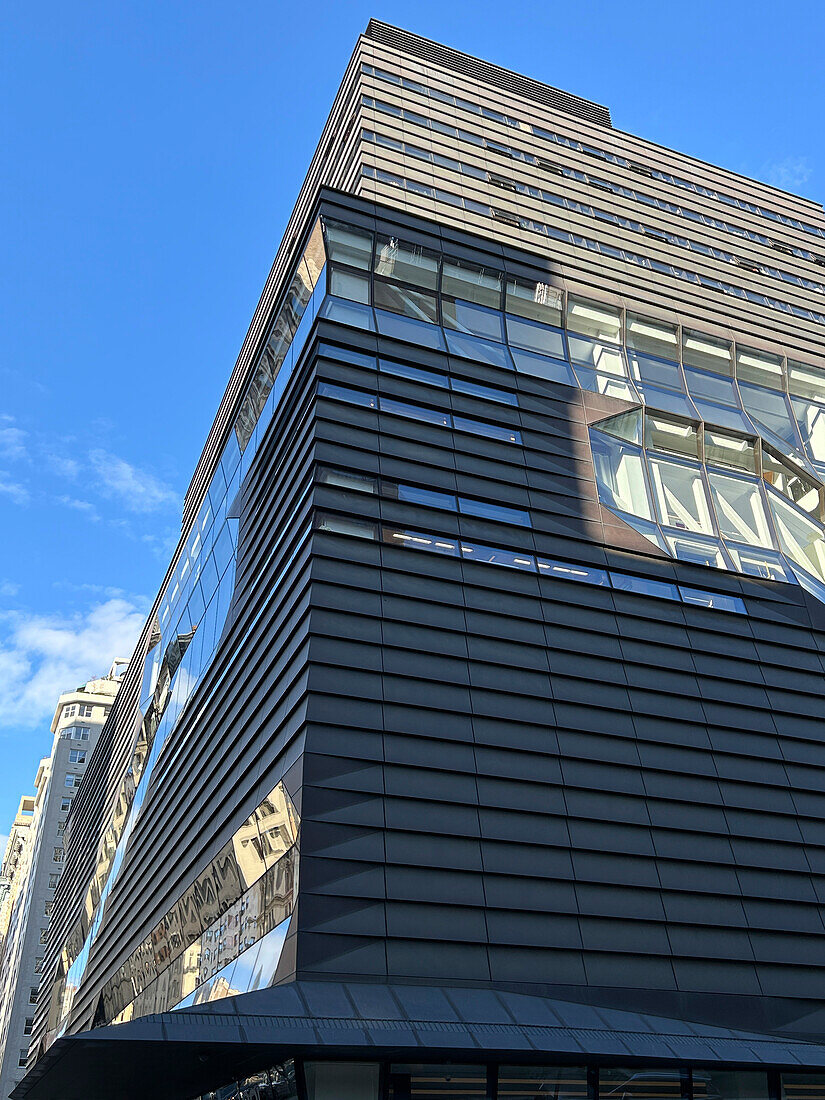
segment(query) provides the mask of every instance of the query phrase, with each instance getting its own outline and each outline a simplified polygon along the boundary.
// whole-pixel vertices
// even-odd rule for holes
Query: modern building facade
[[[297,1097],[301,1100],[415,1100],[554,1096],[562,1099],[812,1100],[825,1092],[825,527],[825,214],[820,206],[613,129],[608,109],[374,21],[359,39],[186,497],[181,539],[72,811],[27,1076],[13,1098]]]
[[[54,736],[50,756],[41,760],[35,780],[36,795],[24,797],[7,846],[2,872],[13,884],[8,896],[8,923],[0,952],[0,1096],[5,1098],[24,1076],[42,974],[54,897],[65,862],[64,830],[72,802],[120,684],[116,664],[107,676],[87,682],[78,689],[60,695],[50,728]]]

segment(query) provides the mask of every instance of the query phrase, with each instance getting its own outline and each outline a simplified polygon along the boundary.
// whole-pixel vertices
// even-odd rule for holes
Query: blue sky
[[[825,199],[821,4],[791,0],[781,6],[742,0],[551,4],[473,1],[291,4],[163,0],[61,3],[45,0],[38,4],[8,4],[0,14],[0,220],[0,531],[0,834],[5,833],[50,741],[49,726],[57,694],[108,668],[111,659],[129,650],[174,546],[186,487],[354,41],[371,14],[610,106],[615,126],[816,199]]]

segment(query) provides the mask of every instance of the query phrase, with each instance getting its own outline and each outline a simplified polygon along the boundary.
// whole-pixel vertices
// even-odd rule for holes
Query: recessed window
[[[62,862],[64,858],[64,849],[61,847],[55,847],[53,850],[53,862]]]
[[[667,526],[689,531],[712,534],[713,528],[708,502],[699,466],[675,461],[652,455],[648,459],[650,468],[653,493],[657,506],[660,521]]]
[[[368,271],[371,265],[372,249],[372,234],[365,230],[324,218],[324,230],[328,255],[331,260],[356,268]]]
[[[404,242],[394,237],[378,237],[374,269],[376,274],[391,278],[397,281],[436,291],[438,282],[438,254],[420,245]]]
[[[714,337],[685,328],[683,332],[683,360],[685,364],[705,370],[728,375],[732,374],[732,358],[730,341]]]
[[[678,586],[683,602],[695,605],[738,614],[746,614],[746,608],[741,598],[726,594],[706,591],[682,586]]]
[[[679,361],[678,326],[628,311],[626,319],[626,342],[628,346],[641,352],[671,360]]]
[[[86,750],[72,749],[69,752],[69,759],[70,763],[85,763],[86,759]]]
[[[71,798],[63,797],[61,800],[61,808],[60,806],[62,812],[68,811],[71,807],[72,802]]]
[[[748,381],[774,389],[784,389],[784,378],[782,357],[764,352],[746,348],[737,345],[736,354],[736,374],[738,379]]]
[[[441,293],[495,309],[501,308],[502,272],[457,259],[445,257],[443,261]]]
[[[34,1022],[32,1017],[26,1017],[24,1023],[24,1028],[23,1033],[25,1036],[29,1036],[32,1034],[33,1026],[33,1022]]]
[[[372,408],[377,408],[377,401],[374,394],[341,386],[326,382],[319,382],[317,391],[319,396],[326,397],[352,404]]]
[[[509,277],[507,281],[506,302],[506,309],[508,313],[558,327],[562,325],[562,292],[546,282]]]
[[[317,477],[319,483],[346,490],[372,494],[378,494],[378,479],[369,475],[350,471],[346,471],[328,468],[318,468]]]
[[[668,600],[680,601],[680,594],[676,584],[657,580],[652,578],[628,575],[611,571],[610,575],[612,586],[616,589]]]
[[[615,306],[570,295],[568,299],[567,312],[567,326],[569,330],[598,340],[616,343],[620,340],[621,328],[621,314],[619,308]]]
[[[698,458],[698,432],[696,426],[648,412],[645,417],[645,446],[653,450],[694,458]]]
[[[544,558],[538,557],[536,562],[540,575],[551,576],[557,579],[600,586],[609,586],[610,582],[607,571],[583,565],[566,563]]]

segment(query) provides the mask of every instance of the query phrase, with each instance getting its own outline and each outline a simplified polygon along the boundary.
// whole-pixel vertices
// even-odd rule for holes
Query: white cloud
[[[18,594],[20,590],[20,585],[6,579],[0,579],[0,597],[12,598]]]
[[[89,460],[98,480],[98,488],[102,495],[119,500],[129,511],[143,513],[154,511],[172,505],[179,505],[178,496],[171,487],[153,475],[102,449],[97,449],[89,452]]]
[[[12,426],[0,426],[0,457],[9,460],[20,460],[27,457],[27,450],[25,442],[26,434],[23,430]],[[8,418],[4,418],[8,423]]]
[[[29,499],[29,493],[25,486],[21,483],[14,480],[5,471],[0,471],[0,496],[6,495],[14,504],[24,505],[28,503]]]
[[[87,515],[91,521],[98,522],[100,518],[95,507],[91,502],[65,495],[62,495],[57,498],[60,503],[67,507],[81,512]]]
[[[781,189],[792,192],[799,192],[811,177],[812,171],[809,159],[804,156],[792,157],[767,165],[763,171],[764,177],[768,183]]]
[[[59,695],[93,677],[106,674],[113,658],[131,654],[145,618],[148,601],[114,597],[92,607],[84,614],[69,616],[48,616],[7,611],[0,619],[0,727],[33,727],[50,721]]]

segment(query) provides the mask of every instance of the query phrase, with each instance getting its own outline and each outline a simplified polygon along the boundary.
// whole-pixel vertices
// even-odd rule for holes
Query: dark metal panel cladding
[[[364,36],[407,53],[438,64],[446,68],[524,97],[606,127],[612,126],[609,108],[476,58],[399,28],[371,18]]]

